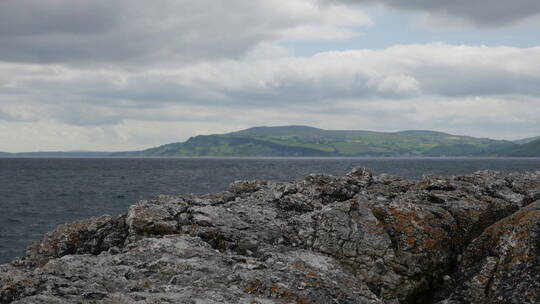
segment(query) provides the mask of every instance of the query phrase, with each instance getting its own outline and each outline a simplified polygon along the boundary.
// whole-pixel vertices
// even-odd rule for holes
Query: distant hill
[[[113,153],[112,156],[480,156],[517,145],[509,141],[453,135],[441,132],[417,130],[396,132],[355,131],[351,130],[326,130],[305,126],[282,126],[280,127],[256,127],[232,133],[211,135],[197,136],[190,138],[186,142],[169,144],[142,151]]]
[[[516,157],[540,157],[540,139],[529,142],[515,146],[495,152],[495,156]]]
[[[104,152],[82,151],[69,151],[65,152],[59,151],[55,151],[51,152],[33,152],[11,153],[6,153],[0,152],[0,157],[104,157],[111,156],[111,152]]]
[[[228,157],[275,157],[367,156],[377,157],[392,156],[481,156],[524,157],[540,157],[540,136],[513,141],[497,140],[454,135],[442,132],[422,130],[414,130],[395,132],[383,132],[348,130],[327,130],[306,126],[279,126],[277,127],[255,127],[235,132],[225,134],[201,135],[189,138],[186,142],[180,142],[168,144],[140,151],[116,152],[71,151],[65,152],[36,152],[14,153],[0,152],[0,157],[168,157],[181,156],[192,157],[205,156]]]
[[[537,137],[523,138],[525,139],[514,140],[513,142],[517,144],[524,144],[532,142],[538,140],[540,140],[540,136],[535,136]]]

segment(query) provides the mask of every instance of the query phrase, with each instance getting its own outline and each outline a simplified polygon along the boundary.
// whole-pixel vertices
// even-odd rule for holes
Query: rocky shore
[[[26,256],[0,266],[0,303],[262,303],[437,303],[442,304],[487,303],[540,303],[540,171],[527,173],[505,173],[486,171],[455,177],[425,176],[417,181],[389,175],[373,176],[367,169],[356,169],[344,176],[309,175],[305,179],[291,182],[241,181],[233,183],[228,191],[210,195],[163,196],[131,206],[127,213],[115,217],[103,216],[60,226],[29,247]]]

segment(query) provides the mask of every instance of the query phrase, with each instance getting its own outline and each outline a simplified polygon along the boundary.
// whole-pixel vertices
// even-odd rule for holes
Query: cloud
[[[356,6],[351,3],[382,3],[394,8],[425,11],[432,22],[464,22],[483,27],[495,27],[510,24],[538,13],[537,1],[514,4],[508,2],[488,1],[298,0],[283,1],[267,0],[155,0],[80,0],[0,0],[0,150],[90,149],[101,150],[121,150],[136,149],[185,139],[195,134],[222,133],[256,125],[307,124],[330,129],[370,129],[390,131],[404,129],[436,129],[455,133],[508,138],[537,135],[540,125],[535,113],[540,112],[540,48],[465,46],[437,43],[397,45],[384,49],[359,49],[315,53],[318,44],[323,44],[331,50],[337,41],[360,37],[343,43],[340,47],[362,41],[362,30],[375,24],[364,12],[365,6]],[[294,46],[311,48],[309,57],[296,56]]]
[[[9,122],[34,122],[38,121],[43,118],[38,115],[39,111],[36,111],[39,105],[25,106],[18,103],[19,99],[15,98],[11,98],[4,96],[0,95],[1,100],[0,105],[0,121]]]
[[[330,2],[337,3],[360,4],[365,3],[374,4],[383,4],[387,6],[399,9],[421,11],[429,13],[430,23],[443,23],[447,24],[452,23],[456,24],[460,22],[456,18],[471,24],[482,27],[500,27],[521,21],[527,18],[540,14],[540,2],[536,0],[517,0],[513,1],[501,0],[455,0],[445,1],[423,0],[327,0]]]
[[[9,121],[16,121],[16,119],[15,119],[9,114],[2,111],[0,111],[0,120]]]
[[[71,104],[81,104],[125,110],[131,108],[144,110],[159,107],[165,104],[183,104],[243,106],[272,106],[296,104],[313,104],[345,99],[381,98],[388,99],[404,99],[426,95],[453,97],[518,95],[540,97],[540,47],[528,48],[455,46],[436,43],[435,44],[401,45],[382,50],[358,50],[320,53],[310,57],[296,57],[292,56],[264,58],[255,56],[248,60],[230,60],[209,63],[205,62],[179,68],[158,68],[135,72],[131,71],[92,69],[80,70],[63,66],[52,66],[5,64],[12,73],[5,86],[19,93],[19,103],[23,98],[43,104],[61,104],[67,108]]]
[[[41,124],[65,125],[70,131],[82,128],[115,130],[132,141],[132,148],[161,143],[164,138],[174,141],[184,139],[181,135],[225,131],[261,124],[310,124],[330,128],[359,128],[382,130],[430,128],[468,134],[474,129],[478,136],[516,137],[517,132],[533,135],[540,127],[536,115],[540,110],[540,48],[490,47],[456,46],[437,43],[433,44],[400,45],[381,50],[357,50],[319,53],[311,57],[296,57],[272,48],[267,52],[261,49],[257,52],[282,54],[268,57],[253,55],[243,59],[196,63],[189,66],[130,71],[94,68],[79,69],[67,66],[3,63],[0,69],[10,70],[10,76],[0,80],[2,109],[1,119],[17,123],[13,118],[18,116],[20,121],[37,121]],[[135,134],[126,127],[137,125],[169,125],[165,134],[158,134],[163,128],[154,130],[156,137],[136,140]],[[128,148],[128,144],[112,146]]]
[[[311,57],[289,57],[266,59],[262,58],[251,61],[232,61],[198,64],[178,70],[152,72],[127,76],[124,87],[115,88],[103,93],[111,98],[136,99],[141,95],[145,101],[164,102],[223,104],[242,106],[277,106],[291,104],[313,104],[344,99],[380,98],[391,99],[403,99],[425,95],[454,97],[516,95],[540,97],[540,47],[531,48],[454,46],[444,44],[397,45],[383,50],[360,50],[320,53]]]
[[[185,140],[191,136],[201,134],[224,133],[262,124],[268,125],[306,124],[329,129],[357,129],[387,131],[394,131],[408,129],[433,129],[458,134],[512,139],[537,135],[540,128],[540,123],[537,118],[540,107],[538,100],[519,97],[509,98],[482,97],[456,98],[419,97],[406,100],[390,100],[378,99],[342,101],[327,105],[315,105],[308,107],[301,105],[291,105],[286,107],[260,108],[253,107],[233,108],[225,106],[217,107],[209,107],[188,105],[179,107],[175,105],[168,106],[165,111],[160,111],[157,115],[169,115],[170,120],[145,120],[139,115],[140,119],[126,119],[115,125],[74,125],[56,120],[45,120],[34,123],[8,123],[0,120],[0,151],[65,150],[85,149],[92,150],[124,150],[141,149],[166,143]],[[193,116],[192,120],[185,120],[181,117]],[[200,113],[210,116],[201,118]]]
[[[356,9],[351,9],[344,6],[308,0],[292,0],[284,2],[269,0],[252,1],[248,0],[158,0],[154,1],[138,0],[85,0],[81,1],[61,0],[2,0],[0,4],[0,61],[36,63],[65,63],[83,65],[128,65],[131,69],[137,65],[155,64],[170,65],[225,58],[239,58],[262,42],[285,40],[322,39],[344,39],[356,35],[355,27],[373,24],[368,16]]]

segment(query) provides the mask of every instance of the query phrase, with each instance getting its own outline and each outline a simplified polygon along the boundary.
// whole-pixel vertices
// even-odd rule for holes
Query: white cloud
[[[307,124],[330,129],[372,129],[377,130],[434,129],[464,134],[512,138],[537,135],[540,125],[536,113],[540,113],[540,48],[461,46],[440,43],[399,45],[380,50],[360,49],[356,50],[321,52],[309,57],[300,57],[284,45],[298,45],[299,41],[316,40],[319,44],[361,36],[364,29],[375,24],[361,8],[350,3],[381,3],[401,9],[422,10],[432,17],[431,22],[462,23],[485,27],[495,27],[517,22],[538,12],[538,1],[496,2],[433,1],[421,0],[408,1],[270,0],[155,0],[86,0],[82,1],[58,0],[0,0],[0,151],[89,149],[98,150],[119,150],[136,149],[188,138],[192,135],[225,132],[257,125]]]
[[[102,143],[91,146],[121,150],[184,139],[201,131],[220,132],[261,124],[313,124],[320,127],[388,130],[411,129],[436,129],[466,134],[509,138],[532,135],[540,129],[536,113],[540,113],[540,47],[532,48],[455,46],[443,44],[401,45],[382,50],[357,50],[319,53],[311,57],[295,57],[270,45],[271,58],[252,54],[243,59],[194,64],[183,67],[159,67],[128,72],[118,69],[79,69],[60,65],[4,64],[0,67],[10,71],[11,76],[2,80],[0,125],[13,127],[20,136],[1,135],[0,142],[16,146],[13,142],[27,137],[29,142],[41,130],[46,134],[52,134],[65,126],[66,138],[83,148],[93,132],[105,135],[91,139]],[[147,135],[136,135],[142,128]],[[118,140],[114,145],[107,136]]]

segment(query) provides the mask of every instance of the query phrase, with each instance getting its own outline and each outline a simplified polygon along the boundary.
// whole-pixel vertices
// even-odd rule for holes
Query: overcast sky
[[[540,135],[540,0],[464,0],[444,1],[420,0],[118,0],[0,0],[0,151],[91,150],[116,151],[140,149],[172,142],[183,141],[193,135],[230,132],[253,126],[302,124],[328,129],[358,129],[382,131],[429,129],[457,134],[502,139],[514,139]]]

